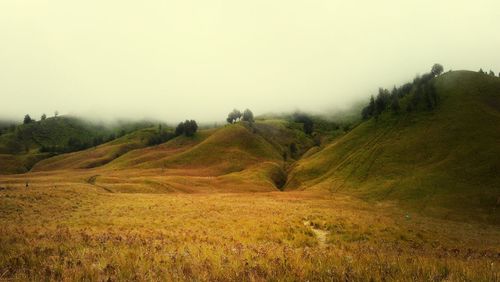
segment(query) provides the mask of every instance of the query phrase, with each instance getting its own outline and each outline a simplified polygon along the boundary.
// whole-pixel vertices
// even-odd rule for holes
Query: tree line
[[[478,72],[482,74],[487,74],[491,76],[494,76],[495,78],[495,73],[490,69],[488,73],[481,68],[480,69]],[[500,71],[498,74],[499,78],[500,76]]]
[[[36,120],[32,118],[31,117],[29,114],[24,115],[23,124],[28,124],[34,122],[36,122]],[[44,113],[43,113],[40,118],[41,122],[42,121],[47,119],[47,115]],[[57,117],[59,114],[59,112],[57,111],[54,112],[54,117]]]
[[[406,111],[411,112],[417,110],[418,106],[423,103],[426,109],[431,110],[435,108],[438,102],[438,96],[432,79],[443,72],[443,66],[439,64],[434,64],[429,73],[426,73],[421,76],[417,75],[412,82],[404,84],[399,87],[394,86],[391,91],[383,88],[379,88],[376,98],[373,94],[370,98],[369,104],[362,109],[361,114],[363,121],[373,117],[377,119],[380,114],[387,110],[389,110],[398,115],[401,111],[400,99],[409,95],[412,94],[406,106]]]

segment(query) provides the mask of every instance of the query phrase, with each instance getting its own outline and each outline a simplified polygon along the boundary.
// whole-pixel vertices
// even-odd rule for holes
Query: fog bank
[[[434,63],[441,63],[446,69],[493,70],[500,73],[500,34],[497,30],[500,23],[500,1],[458,1],[454,0],[409,2],[405,1],[289,1],[237,1],[231,0],[209,1],[132,1],[2,0],[0,5],[0,95],[2,103],[0,117],[20,119],[26,112],[37,118],[43,113],[50,115],[57,109],[60,113],[103,119],[128,118],[139,119],[148,118],[175,121],[191,118],[206,122],[223,120],[232,108],[251,108],[255,114],[299,110],[321,113],[345,108],[377,91],[378,87],[391,87],[411,79],[417,73],[427,72]]]

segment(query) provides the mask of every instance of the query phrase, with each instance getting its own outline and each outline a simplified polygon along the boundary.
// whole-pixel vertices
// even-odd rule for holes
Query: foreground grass
[[[53,185],[46,184],[24,189],[19,186],[0,184],[0,279],[27,280],[223,280],[253,281],[268,280],[431,280],[435,281],[452,280],[494,281],[500,279],[500,230],[498,226],[478,225],[426,218],[404,212],[389,205],[374,206],[346,196],[307,192],[236,194],[134,194],[106,193],[91,185],[74,183]],[[324,234],[327,238],[319,238],[317,234]]]

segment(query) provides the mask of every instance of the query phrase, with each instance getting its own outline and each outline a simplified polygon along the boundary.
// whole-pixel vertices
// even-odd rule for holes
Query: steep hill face
[[[399,114],[385,113],[377,119],[373,118],[361,124],[346,135],[338,139],[323,149],[297,162],[290,173],[285,189],[327,189],[351,194],[372,200],[394,200],[415,209],[431,214],[437,214],[458,218],[464,214],[490,221],[499,222],[498,208],[500,201],[500,122],[500,79],[492,76],[464,71],[446,73],[433,80],[440,101],[434,110]]]

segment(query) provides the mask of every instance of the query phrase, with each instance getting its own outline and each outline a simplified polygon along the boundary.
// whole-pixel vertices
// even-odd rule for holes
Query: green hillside
[[[156,133],[156,129],[151,128],[149,129],[142,129],[101,145],[84,150],[60,155],[45,159],[35,164],[32,169],[32,172],[52,170],[75,169],[82,169],[98,167],[108,163],[129,151],[146,146],[149,139]]]
[[[0,152],[4,153],[15,154],[25,153],[31,151],[38,150],[43,146],[55,146],[62,147],[66,145],[71,137],[84,142],[90,143],[94,137],[104,133],[103,127],[94,126],[79,119],[72,117],[64,117],[55,117],[40,121],[19,125],[12,131],[6,133],[0,136]]]
[[[75,117],[67,116],[60,116],[32,122],[26,124],[14,125],[10,122],[4,122],[0,137],[0,174],[23,173],[29,171],[34,164],[43,159],[56,155],[67,152],[77,151],[96,146],[105,142],[111,141],[118,137],[141,128],[151,127],[153,123],[147,122],[122,122],[111,126],[102,124],[89,122]]]
[[[354,195],[371,200],[385,200],[396,201],[408,207],[425,213],[459,219],[465,214],[472,218],[490,221],[499,222],[500,216],[497,210],[500,203],[500,104],[500,79],[483,74],[466,71],[457,71],[444,74],[432,80],[437,92],[439,102],[433,110],[421,110],[397,114],[387,111],[377,118],[372,118],[362,123],[346,135],[338,139],[320,151],[310,155],[296,163],[290,173],[286,189],[325,189]],[[412,99],[411,95],[401,100],[403,107]]]

